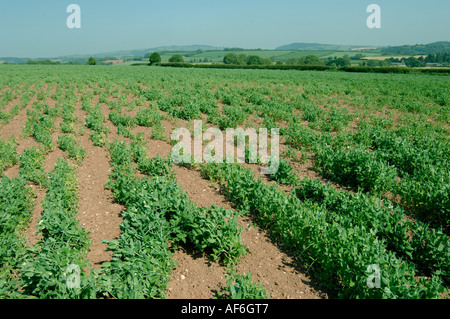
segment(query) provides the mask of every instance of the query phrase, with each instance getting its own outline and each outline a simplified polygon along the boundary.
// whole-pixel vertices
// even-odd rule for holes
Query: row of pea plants
[[[20,274],[19,270],[27,255],[26,247],[26,243],[24,239],[24,233],[30,221],[34,204],[34,195],[31,189],[26,187],[27,182],[23,177],[10,178],[3,176],[0,180],[0,277],[0,299],[5,299],[20,298],[21,294],[19,291],[20,283],[18,279]]]
[[[354,225],[363,225],[375,231],[377,236],[386,242],[388,248],[415,264],[420,272],[430,276],[434,275],[440,276],[447,287],[450,282],[450,241],[447,235],[440,229],[430,228],[428,224],[418,221],[412,221],[405,219],[405,211],[401,206],[395,205],[386,199],[381,200],[378,196],[372,196],[362,193],[350,193],[338,190],[317,180],[304,179],[295,188],[295,195],[302,200],[309,200],[322,206],[329,211],[350,218]]]
[[[53,150],[54,144],[52,134],[56,128],[55,125],[55,119],[58,117],[59,113],[58,109],[54,108],[49,108],[46,104],[41,101],[33,103],[32,109],[27,109],[27,120],[22,130],[24,138],[28,137],[32,137],[39,143],[43,144],[46,152]]]
[[[391,194],[400,196],[399,202],[415,217],[447,232],[450,219],[450,202],[449,197],[450,174],[448,168],[448,154],[450,150],[448,139],[443,135],[433,131],[432,127],[415,123],[401,126],[394,130],[389,130],[378,123],[374,124],[362,123],[356,133],[343,133],[334,135],[314,130],[303,126],[300,121],[294,119],[282,132],[288,145],[298,149],[308,149],[315,154],[315,167],[323,176],[343,185],[354,189],[381,195]]]
[[[307,199],[324,206],[328,210],[337,214],[346,215],[351,218],[355,224],[363,224],[376,230],[378,238],[385,240],[389,247],[401,256],[415,263],[420,271],[428,275],[436,275],[441,277],[447,287],[450,281],[450,241],[441,227],[434,229],[427,223],[417,220],[413,222],[407,219],[405,209],[400,205],[396,204],[385,198],[360,191],[356,193],[351,193],[344,191],[339,191],[333,187],[318,180],[305,179],[300,180],[291,164],[286,159],[280,159],[278,172],[268,176],[279,183],[293,186],[297,197],[302,200]]]
[[[35,245],[29,248],[27,256],[20,268],[20,277],[23,296],[49,299],[86,298],[92,297],[94,293],[92,278],[87,276],[86,271],[87,264],[86,257],[91,242],[86,231],[80,226],[77,218],[78,196],[76,173],[75,167],[63,159],[59,159],[56,163],[54,170],[50,173],[46,185],[48,190],[42,203],[43,211],[38,227],[40,239]]]
[[[447,136],[432,126],[414,122],[407,125],[403,125],[389,131],[380,125],[364,125],[352,138],[357,143],[373,150],[375,157],[395,168],[401,181],[392,188],[392,193],[400,195],[402,205],[409,208],[414,214],[418,218],[439,227],[449,228],[450,222],[450,173],[449,169],[450,155],[450,142]]]
[[[172,259],[174,249],[183,243],[191,245],[197,250],[209,254],[212,260],[217,260],[225,265],[235,264],[246,251],[240,236],[240,232],[234,212],[213,206],[209,208],[197,207],[182,190],[175,180],[169,159],[155,158],[148,158],[142,142],[135,141],[129,146],[123,141],[116,140],[111,145],[111,158],[113,170],[108,185],[113,192],[116,201],[126,206],[126,211],[122,214],[121,235],[119,239],[109,241],[108,245],[113,252],[113,260],[102,265],[101,286],[107,295],[116,298],[165,298],[166,289],[174,263]],[[139,179],[135,176],[138,168],[149,177]]]
[[[0,140],[0,173],[18,163],[19,155],[17,152],[17,137],[10,137],[9,140]],[[46,139],[41,132],[45,126],[45,124],[40,125],[32,122],[37,122],[38,114],[37,110],[34,112],[26,112],[30,115],[23,130],[24,136],[35,135],[38,141],[45,141]],[[21,95],[21,100],[20,104],[13,106],[8,114],[3,121],[4,123],[8,123],[20,110],[26,107],[31,99],[35,94],[36,88],[22,94],[17,92],[17,95]],[[45,105],[41,102],[34,102],[33,107],[43,110]],[[29,84],[23,86],[20,91],[25,90],[30,86]],[[33,132],[33,127],[37,128],[37,132]],[[45,122],[44,117],[39,119]],[[5,99],[8,101],[13,97]],[[50,123],[46,123],[50,127]]]
[[[390,250],[388,242],[377,235],[378,228],[373,228],[360,221],[354,221],[352,217],[359,213],[359,210],[352,214],[340,214],[312,201],[302,201],[293,194],[287,194],[275,185],[268,185],[255,179],[251,171],[238,165],[205,164],[202,170],[205,177],[219,181],[230,201],[236,204],[238,208],[251,214],[260,226],[267,229],[275,239],[288,250],[326,286],[336,292],[340,298],[438,298],[443,289],[442,282],[437,275],[428,280],[424,276],[416,280],[417,272],[415,265]],[[370,273],[367,268],[375,264],[380,271],[380,283],[378,288],[367,284]]]
[[[58,145],[61,150],[67,152],[69,158],[74,159],[79,165],[83,162],[87,151],[81,146],[80,142],[77,138],[78,135],[84,134],[84,126],[77,127],[77,123],[81,121],[75,116],[76,104],[79,101],[74,92],[74,87],[70,90],[67,90],[64,98],[60,101],[59,106],[61,113],[62,121],[60,125],[60,128],[63,134],[58,136]]]

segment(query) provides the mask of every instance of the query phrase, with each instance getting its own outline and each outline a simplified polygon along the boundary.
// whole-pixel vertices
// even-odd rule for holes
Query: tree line
[[[404,62],[405,66],[410,67],[422,67],[429,63],[440,63],[445,65],[450,63],[450,52],[430,54],[425,57],[422,56],[418,58],[414,57],[409,57],[400,59],[396,58],[387,58],[383,60],[364,60],[365,56],[359,53],[354,56],[350,57],[347,54],[342,57],[329,57],[325,59],[321,59],[314,55],[309,55],[301,57],[294,57],[288,58],[285,62],[277,61],[270,57],[263,57],[256,55],[237,54],[233,52],[225,53],[222,63],[226,65],[246,66],[271,65],[325,66],[332,67],[347,67],[352,65],[352,61],[360,61],[358,66],[381,67],[390,67],[398,63]],[[157,52],[153,52],[149,57],[150,65],[161,62],[161,55]],[[184,57],[180,54],[173,54],[168,61],[172,63],[184,63]],[[199,62],[213,62],[209,58],[199,59]],[[191,59],[191,62],[198,62]]]
[[[384,60],[387,63],[392,63],[399,62],[403,61],[407,67],[423,67],[427,65],[429,63],[434,63],[441,64],[445,66],[450,64],[450,52],[442,52],[438,53],[434,53],[436,54],[431,53],[426,56],[421,56],[417,58],[415,57],[410,57],[402,59],[395,58],[391,58]]]

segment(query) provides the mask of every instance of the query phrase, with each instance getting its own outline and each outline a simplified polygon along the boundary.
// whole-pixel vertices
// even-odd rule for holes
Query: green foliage
[[[344,109],[332,107],[326,117],[322,117],[319,126],[323,132],[338,131],[342,130],[348,123],[351,118],[348,113],[348,109]]]
[[[141,126],[150,127],[157,125],[160,123],[163,118],[159,111],[153,108],[142,108],[140,109],[139,109],[134,119],[137,125]]]
[[[307,103],[307,104],[303,106],[303,116],[306,121],[311,122],[316,122],[323,112],[319,107],[314,104],[310,103]]]
[[[263,65],[264,63],[261,57],[256,55],[251,55],[247,57],[247,65]]]
[[[241,254],[245,253],[245,249],[241,242],[236,219],[233,212],[214,207],[207,209],[200,209],[195,206],[182,191],[173,178],[173,173],[170,168],[170,162],[159,157],[152,159],[148,159],[139,145],[134,143],[129,150],[124,143],[114,142],[111,150],[115,164],[115,168],[111,176],[110,187],[114,190],[116,198],[123,203],[133,203],[137,201],[145,201],[147,206],[153,203],[165,211],[165,218],[172,223],[173,230],[181,241],[186,242],[186,238],[202,251],[206,250],[211,252],[214,260],[220,259],[227,264],[237,261]],[[137,168],[133,165],[133,160],[137,160],[137,166],[143,169],[146,174],[155,177],[149,180],[140,180],[133,177]],[[146,193],[155,187],[159,189],[158,194],[159,200]],[[144,187],[139,195],[135,194],[140,188]]]
[[[35,140],[43,145],[46,152],[52,151],[53,147],[53,142],[52,133],[54,129],[54,118],[48,115],[40,114],[37,112],[30,112],[30,110],[27,110],[29,126],[25,125],[24,129],[24,133],[31,129],[31,133]]]
[[[330,289],[335,289],[341,298],[437,298],[443,290],[439,278],[435,276],[429,281],[422,277],[416,282],[416,271],[414,265],[403,260],[387,249],[385,242],[376,236],[376,230],[371,229],[364,225],[353,225],[348,217],[337,215],[329,216],[329,211],[310,202],[302,202],[296,197],[288,195],[274,186],[266,185],[259,180],[255,180],[251,171],[236,165],[220,165],[225,183],[220,183],[226,192],[226,196],[240,209],[251,212],[259,226],[268,230],[274,240],[282,244],[287,249],[295,253],[296,258],[306,266],[313,267],[315,276],[320,279],[322,283]],[[372,289],[368,287],[367,282],[368,276],[367,267],[374,264],[378,265],[381,271],[381,289]]]
[[[374,155],[381,160],[397,169],[398,174],[401,178],[400,182],[394,187],[390,191],[401,196],[401,203],[412,211],[416,217],[437,226],[447,226],[450,220],[449,184],[450,178],[448,167],[450,148],[448,140],[436,132],[432,132],[428,126],[424,124],[408,126],[401,126],[394,130],[387,130],[375,122],[374,127],[366,124],[354,135],[354,140],[358,143],[366,145],[374,150]]]
[[[235,64],[233,65],[241,64],[242,62],[237,54],[233,53],[226,53],[223,59],[223,63],[226,64]]]
[[[153,158],[144,157],[139,159],[138,163],[138,167],[141,172],[148,175],[153,176],[166,176],[173,175],[173,171],[171,169],[172,164],[169,156],[167,159],[163,159],[158,153],[157,157]]]
[[[161,57],[159,53],[157,52],[153,52],[149,57],[150,66],[151,65],[155,64],[153,63],[157,63],[161,62]]]
[[[280,65],[264,64],[264,60],[255,58],[252,62],[258,62],[263,64],[248,64],[248,60],[246,65],[219,64],[199,64],[183,63],[179,62],[175,63],[159,63],[158,66],[169,67],[193,68],[214,69],[258,69],[281,70],[311,70],[320,71],[333,70],[337,68],[335,67],[324,65]],[[354,72],[356,69],[350,69],[350,72]],[[449,72],[444,70],[443,73],[447,73]],[[347,69],[342,69],[343,71],[347,71]],[[367,68],[364,72],[368,72]]]
[[[26,187],[26,181],[20,177],[11,179],[5,176],[0,179],[0,266],[0,299],[6,299],[21,298],[22,293],[19,291],[20,283],[17,270],[24,261],[26,254],[25,243],[21,238],[21,233],[28,223],[30,221],[33,207],[33,193],[30,189]]]
[[[96,106],[92,108],[87,106],[84,108],[87,113],[86,120],[86,126],[91,129],[90,138],[94,144],[94,145],[99,146],[105,146],[107,142],[107,137],[109,133],[109,129],[104,126],[103,124],[106,120],[102,113],[101,107],[97,103]]]
[[[68,153],[69,158],[73,158],[74,159],[79,163],[81,163],[84,159],[86,155],[86,149],[84,149],[74,135],[70,134],[66,134],[58,136],[58,140],[59,148],[63,151],[67,151]]]
[[[6,225],[0,236],[0,296],[8,298],[90,298],[94,297],[163,298],[172,266],[171,253],[181,245],[233,268],[245,252],[236,218],[241,213],[250,213],[257,224],[268,231],[273,241],[285,248],[328,289],[343,298],[438,298],[442,283],[448,288],[449,183],[448,162],[450,158],[448,127],[450,117],[447,70],[438,68],[422,69],[387,67],[336,67],[321,65],[247,65],[248,55],[240,54],[239,58],[245,65],[170,63],[192,69],[148,68],[110,68],[30,66],[2,66],[0,116],[3,122],[9,122],[26,107],[28,118],[23,128],[23,138],[32,137],[41,144],[38,148],[26,149],[19,158],[13,141],[1,141],[0,163],[6,168],[19,163],[19,177],[10,181],[4,175],[0,182],[0,225]],[[201,208],[194,204],[176,183],[169,158],[148,158],[142,135],[134,134],[131,128],[134,124],[151,126],[151,137],[167,140],[161,120],[163,115],[190,120],[207,116],[210,124],[224,128],[237,126],[279,128],[288,150],[283,156],[299,162],[300,153],[306,168],[312,162],[317,172],[330,180],[359,192],[338,191],[330,186],[294,179],[292,167],[283,161],[269,186],[259,181],[251,174],[230,165],[201,165],[202,175],[220,182],[221,189],[240,212],[213,207]],[[43,168],[43,155],[52,150],[56,117],[63,118],[60,128],[66,136],[78,136],[82,131],[74,112],[79,102],[86,115],[86,126],[93,142],[99,146],[108,147],[108,131],[105,121],[110,117],[119,134],[133,141],[129,146],[110,145],[112,170],[108,184],[117,202],[126,206],[122,237],[110,242],[114,260],[88,277],[82,271],[80,290],[68,289],[68,265],[77,264],[84,272],[86,247],[83,233],[74,224],[71,203],[75,201],[69,185],[50,187],[41,226],[46,238],[33,248],[27,248],[21,235],[29,220],[29,207],[24,204],[31,203],[29,181],[48,187],[55,175],[48,178]],[[367,288],[368,265],[379,265],[381,270],[381,289]],[[294,192],[288,195],[280,183],[294,186]],[[57,102],[53,108],[46,104],[49,99]],[[250,152],[245,152],[245,162],[250,162]],[[271,70],[305,70],[280,72]]]
[[[38,228],[41,238],[32,250],[26,260],[21,266],[21,279],[25,294],[41,298],[91,298],[95,293],[95,287],[92,278],[88,278],[84,272],[86,265],[85,257],[90,244],[87,232],[78,226],[78,222],[76,218],[78,202],[77,182],[75,176],[76,172],[74,167],[62,159],[59,159],[49,177],[47,194],[42,203],[43,211]],[[67,284],[72,275],[69,271],[71,265],[79,268],[80,286],[72,288]]]
[[[174,63],[183,63],[184,61],[184,59],[182,55],[178,54],[176,54],[172,55],[169,59],[169,62]]]
[[[109,118],[114,125],[117,126],[121,125],[129,128],[134,127],[135,124],[134,119],[132,116],[125,114],[120,114],[119,112],[115,111],[110,111],[109,114]]]
[[[345,67],[350,66],[351,64],[350,58],[346,55],[347,56],[331,59],[328,60],[324,63],[328,66],[343,67]]]
[[[87,64],[90,65],[95,65],[97,64],[97,60],[95,58],[91,57],[89,57],[87,61]]]
[[[16,143],[12,140],[6,141],[0,140],[0,172],[3,172],[5,169],[10,167],[16,164],[18,160],[17,147]]]
[[[309,55],[307,56],[306,56],[298,58],[293,57],[286,60],[286,64],[289,65],[324,65],[325,63],[318,57],[314,55]]]
[[[275,180],[279,183],[283,184],[292,185],[296,185],[299,181],[299,179],[296,174],[294,169],[290,163],[290,162],[284,159],[280,158],[278,160],[278,169],[275,173],[271,174],[268,175],[268,178]],[[272,164],[272,159],[269,163],[269,166],[273,165]]]
[[[341,184],[365,191],[371,191],[377,193],[381,193],[392,189],[396,183],[397,172],[395,167],[389,165],[374,156],[373,152],[363,147],[346,147],[338,146],[333,148],[330,144],[325,147],[318,150],[316,164],[322,174],[327,177]]]
[[[151,138],[158,140],[166,141],[167,140],[167,136],[165,134],[165,129],[163,125],[159,122],[159,123],[155,125],[152,129],[151,134]]]
[[[230,212],[213,207],[207,210],[197,208],[180,189],[160,157],[149,166],[142,144],[134,143],[128,148],[124,142],[114,141],[111,145],[113,172],[111,173],[109,185],[113,191],[117,201],[125,205],[128,209],[123,214],[120,239],[108,241],[109,249],[113,251],[113,261],[102,264],[102,272],[100,276],[100,291],[105,295],[117,298],[163,298],[173,265],[172,254],[168,244],[176,245],[178,241],[184,242],[188,241],[201,251],[209,251],[214,259],[221,259],[226,263],[235,262],[244,251],[238,234],[236,220]],[[147,173],[154,177],[150,179],[139,179],[135,177],[136,167],[133,163],[136,159],[137,166],[146,167]]]
[[[25,149],[23,153],[20,156],[20,165],[19,174],[26,180],[31,181],[43,186],[46,184],[47,176],[44,170],[45,152],[42,150],[34,147]]]
[[[375,231],[380,240],[385,240],[389,247],[402,257],[412,261],[424,272],[430,275],[438,275],[448,283],[450,271],[450,241],[441,229],[429,229],[429,225],[419,221],[413,222],[405,220],[405,210],[400,206],[395,206],[389,201],[385,199],[381,200],[375,196],[371,196],[361,193],[354,194],[336,190],[332,186],[323,184],[318,180],[303,179],[295,190],[296,196],[302,200],[310,200],[322,206],[332,213],[350,217],[354,225],[364,225]],[[329,218],[334,218],[332,214],[328,214]]]
[[[221,299],[267,299],[267,294],[264,288],[258,283],[252,282],[251,273],[242,274],[236,274],[226,275],[227,282],[225,287],[222,287],[222,292],[218,292],[218,298]]]

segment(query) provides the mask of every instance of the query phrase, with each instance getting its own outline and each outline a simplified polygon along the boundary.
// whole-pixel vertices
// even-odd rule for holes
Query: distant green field
[[[289,51],[280,50],[247,50],[245,51],[207,51],[197,52],[193,51],[175,52],[165,52],[161,53],[162,62],[168,62],[169,58],[174,54],[179,54],[183,55],[186,62],[190,62],[192,60],[203,60],[206,58],[211,62],[222,62],[225,54],[230,53],[250,55],[257,55],[261,57],[269,57],[276,61],[278,60],[283,62],[290,58],[297,58],[309,55],[314,55],[320,58],[337,57],[342,57],[347,54],[350,57],[362,52],[354,51],[343,51],[321,50],[298,50],[294,51],[288,50]],[[379,53],[362,53],[366,56],[379,56]]]

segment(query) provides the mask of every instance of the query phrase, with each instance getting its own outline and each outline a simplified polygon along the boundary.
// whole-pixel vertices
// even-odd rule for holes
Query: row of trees
[[[32,65],[62,65],[60,64],[69,65],[77,65],[84,64],[76,61],[70,61],[63,63],[60,61],[53,61],[49,59],[44,59],[46,60],[30,60],[25,63],[25,64]],[[96,65],[97,63],[96,59],[92,57],[91,57],[87,60],[86,64],[91,65]]]
[[[202,59],[202,58],[195,59],[197,58],[191,59],[188,61],[191,63],[203,63],[201,62],[205,63],[212,62],[212,59],[206,57]]]
[[[390,58],[385,60],[385,62],[390,63],[405,61],[404,62],[407,67],[421,67],[426,66],[427,63],[438,63],[443,65],[447,65],[450,64],[450,52],[441,52],[443,53],[430,54],[426,56],[421,56],[417,58],[415,57],[411,57],[405,58],[401,60],[397,58]]]
[[[314,55],[309,55],[301,57],[294,57],[288,58],[284,64],[291,65],[323,65],[337,67],[343,67],[352,65],[351,60],[362,61],[359,65],[368,66],[372,66],[387,67],[391,66],[396,62],[404,62],[407,67],[421,67],[426,65],[426,63],[441,63],[445,64],[450,63],[450,52],[431,54],[425,57],[422,56],[418,58],[413,57],[403,58],[405,59],[390,58],[383,60],[362,60],[365,55],[358,54],[350,58],[347,54],[342,57],[330,57],[326,59],[321,59]],[[236,54],[236,53],[231,52],[226,54],[223,59],[223,64],[234,65],[273,65],[274,61],[269,57],[261,57],[257,55]],[[153,52],[149,57],[150,65],[161,62],[161,55],[157,52]],[[169,58],[169,62],[176,62],[183,63],[185,58],[180,54],[174,54]],[[210,60],[205,60],[206,58],[198,62],[210,62]],[[281,61],[276,61],[276,64],[283,64]]]
[[[347,55],[341,58],[336,57],[334,58],[330,58],[327,60],[323,60],[318,57],[314,55],[308,55],[303,57],[294,57],[288,58],[284,64],[289,65],[312,65],[343,66],[347,66],[351,65],[350,59]],[[268,57],[265,58],[255,55],[246,56],[245,54],[238,55],[234,53],[227,53],[224,57],[223,62],[224,64],[245,65],[270,65],[274,64],[273,60]],[[284,63],[280,61],[275,62],[279,65]]]
[[[450,63],[450,52],[440,52],[442,53],[430,54],[424,58],[424,62],[427,63]]]
[[[343,56],[345,57],[330,57],[325,60],[323,60],[318,57],[314,55],[307,55],[307,56],[296,58],[294,57],[287,59],[286,64],[289,65],[324,65],[328,66],[339,67],[350,66],[351,64],[351,59],[346,55]]]
[[[393,65],[393,62],[402,62],[400,61],[392,61],[388,59],[384,59],[386,60],[371,60],[363,61],[361,62],[361,66],[380,67],[388,67]]]
[[[267,57],[261,57],[257,55],[251,55],[247,56],[246,54],[240,54],[238,55],[234,53],[228,53],[224,56],[223,61],[224,64],[241,65],[269,65],[273,64],[273,62],[271,58]]]
[[[161,57],[159,53],[158,52],[154,52],[150,55],[149,59],[150,65],[161,62]],[[184,62],[184,59],[182,55],[178,54],[173,54],[170,59],[169,57],[169,62],[177,62],[181,63]]]
[[[252,55],[246,56],[248,55],[242,54],[238,55],[234,53],[227,53],[224,58],[223,61],[224,64],[247,65],[269,65],[273,64],[272,59],[268,58],[264,58],[256,55]],[[153,52],[149,57],[150,65],[161,62],[161,55],[157,52]],[[173,62],[184,63],[184,57],[179,54],[174,54],[169,58],[168,62]],[[200,61],[206,62],[210,62],[212,61],[206,58]]]

